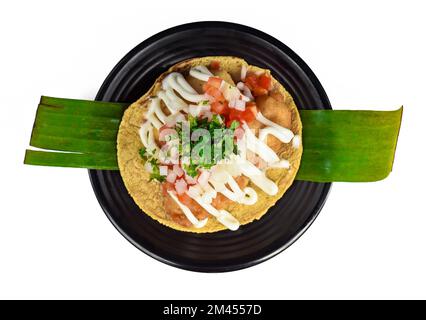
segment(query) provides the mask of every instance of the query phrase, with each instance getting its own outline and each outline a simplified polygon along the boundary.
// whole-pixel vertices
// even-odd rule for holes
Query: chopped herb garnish
[[[212,119],[210,123],[209,124],[209,130],[216,129],[218,129],[222,128],[223,122],[221,116],[215,114],[215,115],[212,116]]]
[[[149,181],[156,180],[160,182],[166,181],[165,180],[165,176],[160,175],[160,172],[158,164],[157,163],[154,165],[152,165],[152,171],[153,170],[151,174],[150,173],[150,177]],[[150,163],[152,164],[152,162]]]
[[[183,168],[188,175],[192,177],[196,177],[201,169],[209,169],[221,160],[226,159],[232,154],[237,154],[238,150],[237,145],[234,139],[234,131],[240,126],[240,122],[234,120],[227,129],[224,119],[221,115],[213,114],[209,122],[208,118],[201,118],[188,115],[189,128],[191,135],[198,130],[198,139],[194,139],[194,134],[192,137],[194,140],[184,137],[186,130],[182,123],[177,123],[174,129],[177,133],[176,137],[171,137],[179,140],[177,147],[179,156],[184,157],[190,157],[189,164],[183,164]],[[160,175],[159,164],[155,154],[155,150],[150,151],[145,148],[140,148],[139,153],[143,161],[151,163],[152,171],[150,176],[150,180],[165,181],[165,176]],[[166,156],[171,157],[170,149],[168,150]]]
[[[237,129],[240,125],[239,121],[233,120],[230,126],[230,129],[233,130]]]
[[[166,181],[165,180],[165,176],[160,175],[159,166],[159,164],[157,160],[153,155],[155,150],[151,152],[150,152],[144,147],[143,147],[139,150],[139,154],[144,162],[147,162],[151,164],[152,170],[149,181],[156,180],[160,182]]]
[[[198,166],[192,163],[190,164],[184,164],[184,169],[187,174],[192,177],[196,177],[198,174]]]
[[[190,125],[190,129],[191,131],[197,127],[198,125],[198,121],[197,117],[191,116],[193,115],[188,115],[188,120]]]

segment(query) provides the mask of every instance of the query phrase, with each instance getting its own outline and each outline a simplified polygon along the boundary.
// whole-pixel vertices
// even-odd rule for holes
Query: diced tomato
[[[251,90],[253,95],[255,96],[259,96],[268,94],[268,90],[270,89],[271,83],[271,79],[268,75],[264,74],[263,74],[258,77],[254,74],[248,74],[245,79],[245,83],[250,90]]]
[[[249,123],[250,123],[255,120],[255,114],[249,110],[248,109],[244,111],[241,117],[241,120],[246,122]]]
[[[207,82],[206,85],[211,87],[215,87],[215,88],[219,89],[223,80],[221,78],[217,77],[210,77]]]
[[[240,111],[235,109],[231,109],[229,115],[229,121],[228,119],[229,126],[231,125],[233,120],[240,121],[238,122],[246,121],[245,118],[244,113],[245,115],[245,111]]]
[[[257,76],[255,74],[249,73],[251,74],[247,74],[245,79],[245,83],[249,88],[251,90],[258,86],[257,81]]]
[[[233,120],[236,120],[241,122],[244,121],[248,123],[252,122],[255,118],[257,113],[257,108],[255,103],[254,102],[250,102],[246,104],[246,108],[244,111],[240,111],[232,108],[230,111],[227,123],[228,128],[230,126]]]
[[[270,76],[266,75],[267,74],[263,74],[259,76],[258,81],[258,85],[263,88],[267,90],[269,90],[271,86],[271,80]]]
[[[229,111],[229,108],[227,102],[223,102],[217,101],[218,102],[213,102],[211,105],[211,111],[216,114],[222,115],[226,115]]]
[[[220,102],[224,102],[225,100],[225,99],[221,91],[218,89],[214,87],[210,86],[206,91],[205,93],[210,96],[213,97],[214,101]]]
[[[222,93],[219,89],[221,85],[222,81],[223,80],[217,77],[210,77],[208,81],[203,85],[203,91],[208,95],[212,97],[213,97],[214,101],[219,101],[224,102],[225,100]]]
[[[175,189],[174,184],[166,181],[162,183],[162,189],[163,195],[167,195],[169,193],[166,191],[174,191]]]
[[[246,111],[250,112],[256,116],[257,112],[257,107],[255,102],[248,102],[246,105]]]
[[[216,60],[212,60],[214,61],[211,61],[210,65],[210,69],[215,70],[219,70],[220,68],[220,62]]]
[[[229,117],[228,115],[228,119],[229,127],[234,119],[235,120],[239,121],[242,119],[240,119],[243,112],[244,111],[240,111],[234,108],[230,108]]]

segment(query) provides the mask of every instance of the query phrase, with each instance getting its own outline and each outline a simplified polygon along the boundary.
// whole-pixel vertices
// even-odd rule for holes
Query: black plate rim
[[[115,76],[130,59],[139,51],[143,48],[152,44],[170,34],[190,29],[196,27],[218,27],[227,28],[231,27],[240,31],[245,31],[254,35],[274,45],[296,62],[296,63],[306,74],[316,89],[323,103],[325,109],[332,109],[329,99],[324,89],[319,80],[307,64],[291,49],[282,42],[266,33],[248,26],[231,22],[219,21],[198,21],[184,24],[172,27],[155,34],[140,43],[127,53],[114,67],[107,76],[98,91],[95,100],[101,100]],[[267,255],[263,256],[251,261],[226,267],[199,267],[188,264],[178,263],[174,261],[158,255],[148,250],[133,239],[121,228],[108,212],[108,210],[100,200],[101,196],[99,192],[100,188],[95,185],[98,183],[96,175],[97,170],[88,169],[89,179],[98,202],[108,219],[120,234],[135,247],[147,255],[157,260],[170,266],[189,271],[208,273],[214,273],[235,271],[247,268],[261,263],[272,258],[288,248],[301,237],[317,218],[327,199],[331,189],[332,183],[325,183],[323,191],[310,219],[306,223],[294,236],[283,245],[278,248]]]

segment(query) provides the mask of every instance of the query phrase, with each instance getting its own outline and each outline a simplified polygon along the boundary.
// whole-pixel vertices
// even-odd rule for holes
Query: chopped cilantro
[[[233,130],[237,129],[240,125],[240,122],[235,120],[233,120],[229,128],[232,130]]]
[[[155,167],[153,164],[152,168],[153,170],[151,174],[150,173],[150,177],[149,181],[156,180],[160,182],[166,181],[165,180],[166,177],[161,175],[160,174],[159,166],[156,163]]]
[[[192,177],[196,177],[198,173],[198,165],[191,163],[189,164],[184,164],[183,168],[188,175]]]
[[[157,159],[155,159],[152,155],[153,152],[149,153],[145,147],[143,147],[139,150],[139,154],[145,163],[146,162],[147,162],[151,164],[152,170],[149,181],[156,180],[161,182],[165,181],[165,176],[160,175],[159,166]]]
[[[198,121],[197,117],[191,116],[193,115],[188,115],[188,119],[190,127],[191,131],[192,130],[198,126]]]
[[[206,131],[200,135],[197,141],[188,140],[184,135],[186,131],[183,126],[183,123],[176,123],[175,129],[179,143],[177,146],[180,157],[190,156],[192,151],[199,153],[189,160],[189,164],[183,164],[183,168],[188,175],[192,177],[196,177],[200,169],[209,169],[222,159],[227,159],[233,153],[237,154],[238,150],[237,145],[234,139],[234,131],[240,126],[240,122],[233,120],[228,129],[225,125],[225,120],[221,115],[213,114],[210,121],[206,118],[200,118],[188,115],[189,129],[191,134],[200,129]],[[150,180],[156,180],[161,182],[165,181],[166,177],[160,175],[159,164],[155,154],[155,149],[151,152],[145,148],[140,148],[139,153],[143,161],[149,162],[152,167],[152,172],[150,176]],[[201,102],[202,104],[210,102],[207,100]],[[168,151],[167,155],[170,156],[170,152]]]

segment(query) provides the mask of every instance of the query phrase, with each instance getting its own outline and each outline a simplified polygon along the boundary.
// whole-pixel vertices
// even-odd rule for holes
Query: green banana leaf
[[[300,110],[303,128],[303,153],[300,167],[296,179],[301,180],[320,182],[335,182],[339,181],[356,182],[365,182],[382,180],[388,176],[392,169],[403,109],[402,106],[399,110],[391,111],[317,110]]]
[[[59,111],[70,114],[91,115],[98,117],[102,117],[115,118],[121,119],[122,115],[129,104],[127,103],[121,103],[107,102],[84,100],[68,99],[44,96],[42,96],[40,100],[40,105],[44,105],[46,107],[50,107]]]
[[[338,181],[359,182],[377,181],[385,178],[391,171],[401,122],[402,108],[394,111],[317,110],[300,110],[303,127],[303,152],[301,164],[296,179],[300,180],[320,182],[334,182]],[[87,168],[103,170],[118,170],[116,154],[116,137],[123,112],[129,104],[103,102],[45,97],[41,97],[30,142],[31,146],[49,150],[45,151],[27,150],[24,163],[36,165]],[[73,153],[56,152],[54,151],[70,151]]]
[[[82,154],[84,153],[73,153],[51,152],[32,150],[26,150],[24,163],[33,165],[48,166],[65,167],[82,168],[104,170],[118,170],[116,153],[107,154],[91,153]]]

